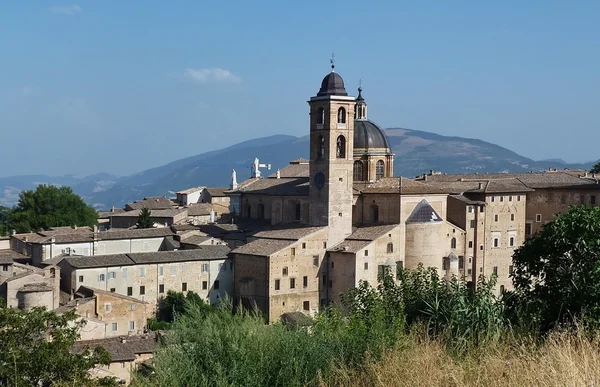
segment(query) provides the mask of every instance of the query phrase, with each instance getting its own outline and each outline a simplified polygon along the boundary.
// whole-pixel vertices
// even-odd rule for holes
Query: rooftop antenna
[[[332,71],[333,72],[334,72],[335,64],[334,65],[335,59],[334,54],[333,52],[330,60]]]

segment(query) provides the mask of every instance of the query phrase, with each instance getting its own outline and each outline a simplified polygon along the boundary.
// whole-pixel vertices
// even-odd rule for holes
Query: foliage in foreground
[[[110,359],[108,353],[102,348],[79,354],[71,354],[70,349],[78,337],[79,330],[84,323],[72,312],[59,315],[51,311],[47,311],[43,308],[35,308],[29,311],[0,307],[0,385],[26,386],[76,385],[80,386],[111,385],[111,380],[91,380],[87,371],[97,364],[108,364]]]
[[[34,190],[22,191],[19,195],[19,201],[16,207],[9,213],[8,220],[8,227],[15,230],[19,233],[23,233],[47,229],[52,227],[69,226],[92,226],[96,224],[98,216],[97,212],[83,201],[81,197],[74,193],[71,188],[66,186],[58,187],[51,185],[45,185],[41,184]]]
[[[149,209],[145,207],[143,207],[140,211],[140,212],[137,219],[136,226],[139,229],[153,228],[154,226],[154,222],[152,218],[151,217],[151,213]]]

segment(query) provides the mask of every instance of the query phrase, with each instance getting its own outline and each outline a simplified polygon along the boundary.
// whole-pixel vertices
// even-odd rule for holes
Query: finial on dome
[[[335,72],[334,67],[335,69],[335,63],[334,65],[335,59],[334,54],[333,52],[330,60],[332,71],[333,72]]]

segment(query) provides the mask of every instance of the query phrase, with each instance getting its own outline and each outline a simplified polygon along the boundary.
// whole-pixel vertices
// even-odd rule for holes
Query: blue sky
[[[378,2],[356,1],[187,1],[1,2],[0,11],[0,125],[4,163],[0,176],[41,173],[54,175],[105,172],[124,175],[249,139],[274,134],[307,135],[307,99],[318,91],[322,77],[328,73],[330,53],[335,52],[336,70],[343,76],[348,90],[354,92],[361,78],[370,118],[384,127],[403,127],[492,141],[533,159],[562,158],[568,161],[588,161],[600,158],[598,142],[600,96],[599,1],[522,1],[400,1]]]

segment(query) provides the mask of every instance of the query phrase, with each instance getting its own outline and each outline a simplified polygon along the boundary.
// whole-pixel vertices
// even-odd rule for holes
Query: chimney
[[[280,172],[279,168],[276,172],[276,178],[279,179],[280,179]]]
[[[120,343],[126,343],[127,341],[125,337],[121,337],[120,341],[122,342]]]
[[[434,172],[436,172],[432,169],[430,169],[430,175],[434,175]]]
[[[50,241],[53,245],[54,244],[56,243],[56,239],[55,236],[52,236]]]
[[[115,211],[115,207],[113,204],[111,211],[112,212],[114,213]]]

